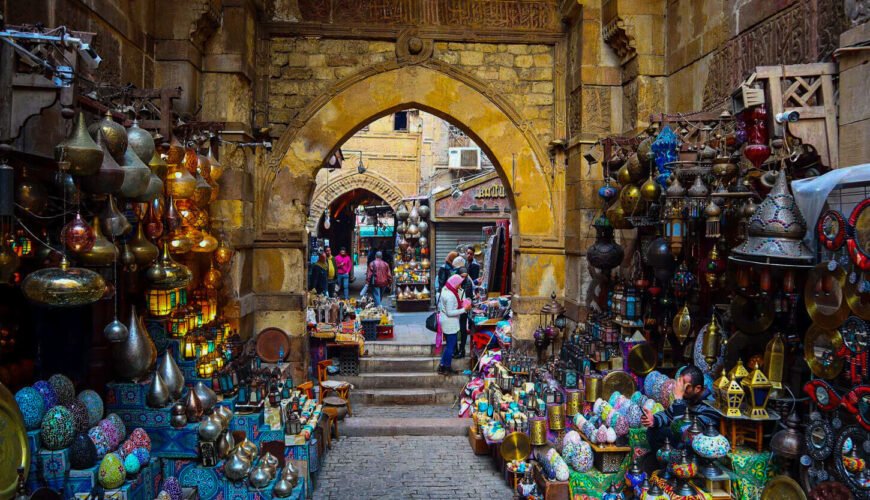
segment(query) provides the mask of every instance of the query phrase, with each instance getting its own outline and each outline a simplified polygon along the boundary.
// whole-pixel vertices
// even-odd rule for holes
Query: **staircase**
[[[353,384],[351,394],[354,416],[346,418],[341,426],[341,435],[366,437],[373,436],[401,436],[444,435],[465,436],[468,425],[468,420],[456,418],[459,408],[449,409],[469,379],[463,375],[443,376],[436,373],[440,358],[433,354],[434,346],[427,344],[401,344],[389,342],[371,342],[366,344],[369,355],[360,359],[360,375],[335,377]],[[454,362],[454,369],[460,370],[466,363]]]

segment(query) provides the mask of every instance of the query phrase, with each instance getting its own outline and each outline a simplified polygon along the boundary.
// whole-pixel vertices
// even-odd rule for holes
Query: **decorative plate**
[[[842,371],[844,364],[844,357],[839,354],[843,344],[842,338],[838,330],[828,330],[814,323],[806,332],[804,343],[804,354],[805,360],[815,376],[830,380],[836,377]]]
[[[607,374],[603,379],[602,399],[607,400],[614,391],[618,391],[622,394],[632,394],[636,389],[635,381],[629,374],[623,371],[614,371]]]
[[[837,328],[844,322],[849,315],[850,309],[845,296],[846,274],[843,267],[833,262],[822,262],[809,271],[804,291],[804,300],[807,311],[814,324],[819,327],[832,329]]]
[[[864,272],[851,273],[847,279],[843,292],[846,298],[847,303],[852,313],[864,320],[870,320],[870,293],[862,293],[862,284],[865,280]]]
[[[856,205],[852,211],[849,218],[847,228],[847,239],[846,243],[850,258],[857,267],[862,270],[870,270],[870,211],[866,210],[870,205],[870,199],[865,199]]]
[[[655,369],[657,361],[657,354],[655,348],[647,343],[642,343],[633,347],[629,352],[628,361],[628,365],[632,372],[639,376],[645,376]]]
[[[806,453],[815,460],[823,461],[829,457],[833,449],[834,441],[834,431],[828,421],[823,417],[812,421],[806,426],[805,435]]]
[[[285,360],[289,353],[290,347],[289,337],[283,330],[272,327],[261,331],[256,340],[256,352],[262,361],[269,363],[274,363]],[[283,357],[280,356],[283,352]]]
[[[825,248],[831,251],[837,251],[842,247],[845,241],[846,233],[846,222],[842,214],[836,210],[826,210],[820,217],[817,224],[817,233],[819,240]]]
[[[780,475],[773,478],[765,487],[761,495],[761,500],[780,500],[784,499],[793,500],[808,500],[799,484],[788,476]]]
[[[0,498],[12,498],[17,488],[18,477],[17,470],[20,467],[24,469],[24,478],[28,475],[30,467],[30,449],[27,443],[27,432],[25,428],[23,417],[12,394],[4,385],[0,382],[0,422],[6,423],[0,427]]]

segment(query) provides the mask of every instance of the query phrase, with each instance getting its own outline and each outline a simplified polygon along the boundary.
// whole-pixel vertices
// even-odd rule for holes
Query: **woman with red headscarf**
[[[446,341],[446,345],[441,355],[441,361],[438,368],[438,373],[448,375],[457,373],[451,366],[453,356],[457,341],[457,336],[460,330],[460,316],[471,309],[471,301],[464,298],[462,288],[464,277],[457,275],[452,275],[447,281],[441,292],[438,303],[439,319],[439,328]]]

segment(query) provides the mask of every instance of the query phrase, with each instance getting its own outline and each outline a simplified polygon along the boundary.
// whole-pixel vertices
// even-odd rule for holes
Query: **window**
[[[394,114],[394,131],[408,131],[408,111],[401,111]]]

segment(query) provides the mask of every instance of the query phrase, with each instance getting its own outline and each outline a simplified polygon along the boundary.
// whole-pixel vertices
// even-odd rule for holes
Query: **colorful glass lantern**
[[[208,290],[202,288],[194,291],[193,296],[193,303],[200,309],[201,313],[200,315],[202,319],[197,321],[203,322],[199,326],[209,323],[214,320],[216,313],[216,301],[211,296]]]
[[[16,254],[20,257],[29,257],[32,253],[33,249],[31,239],[25,234],[24,230],[20,229],[17,232],[14,244],[13,245]]]
[[[182,306],[173,311],[169,319],[169,329],[172,337],[179,338],[183,337],[189,332],[186,311]]]
[[[731,379],[726,393],[727,397],[727,403],[726,416],[731,417],[738,417],[742,416],[740,408],[745,396],[745,393],[736,379],[732,377]]]
[[[156,317],[164,317],[170,314],[177,305],[177,290],[148,289],[146,292],[146,301],[148,309],[150,315]]]
[[[686,227],[681,208],[674,204],[668,211],[665,227],[665,236],[669,244],[672,255],[677,259],[680,255],[684,244],[686,233]]]
[[[184,339],[182,346],[182,355],[184,359],[189,360],[195,359],[196,355],[196,345],[195,340],[192,335],[187,335]]]
[[[764,419],[768,418],[766,407],[771,391],[772,385],[768,379],[760,369],[756,363],[755,368],[747,379],[745,377],[741,383],[750,397],[750,406],[749,417],[752,419]]]
[[[207,339],[201,335],[197,337],[197,352],[199,356],[206,356],[209,352],[209,345]]]
[[[672,174],[672,167],[668,164],[677,160],[678,158],[679,139],[669,125],[665,125],[657,136],[651,147],[659,174],[655,180],[664,188],[668,187],[668,181]]]
[[[642,494],[641,500],[670,500],[670,496],[665,493],[657,483],[653,483],[647,491]]]
[[[639,497],[640,495],[639,491],[641,486],[647,479],[647,474],[641,470],[635,457],[625,474],[624,478],[626,487],[630,488],[635,491],[635,495]]]
[[[619,486],[617,484],[619,483],[613,483],[610,487],[604,494],[601,498],[604,500],[624,500],[625,498],[624,494]]]
[[[680,460],[673,465],[674,474],[678,481],[678,485],[675,489],[675,494],[681,496],[693,496],[695,492],[688,482],[697,474],[697,466],[694,461],[687,460],[686,450],[682,450]]]

